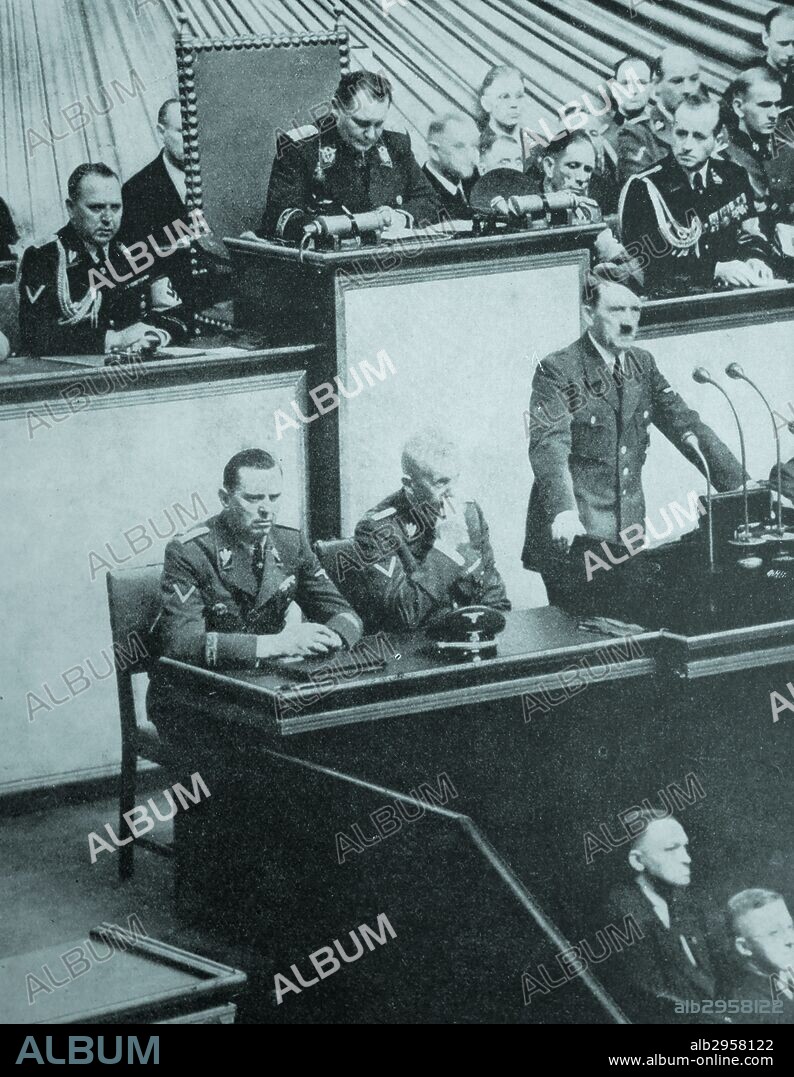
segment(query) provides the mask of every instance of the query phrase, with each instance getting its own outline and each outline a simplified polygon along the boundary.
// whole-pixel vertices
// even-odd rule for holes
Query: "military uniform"
[[[20,266],[19,295],[20,353],[40,356],[57,355],[102,354],[105,350],[105,335],[110,330],[121,330],[141,321],[162,329],[178,341],[187,338],[188,330],[178,303],[165,314],[151,311],[150,285],[157,274],[149,271],[136,274],[120,243],[115,239],[108,245],[106,260],[96,259],[71,225],[67,223],[50,242],[25,250]]]
[[[688,294],[693,288],[712,289],[716,263],[755,257],[768,260],[771,252],[763,239],[751,237],[743,228],[743,223],[756,217],[754,195],[746,172],[732,161],[708,160],[703,190],[694,189],[687,174],[671,154],[655,168],[630,180],[622,194],[620,221],[622,238],[627,247],[638,244],[652,253],[645,268],[646,289],[649,294]]]
[[[747,172],[752,186],[757,211],[765,234],[770,235],[777,223],[794,223],[794,145],[785,130],[771,136],[753,136],[738,129],[730,133],[724,156]]]
[[[361,636],[361,622],[326,574],[300,531],[275,525],[265,545],[261,584],[257,586],[250,547],[241,543],[229,530],[223,513],[167,544],[162,577],[161,611],[151,633],[157,654],[210,668],[252,668],[256,666],[256,636],[280,633],[290,604],[295,601],[311,620],[328,625],[351,647]]]
[[[672,145],[672,119],[662,112],[656,104],[651,104],[646,112],[638,117],[627,120],[619,129],[617,136],[618,180],[621,187],[634,175],[645,172],[668,155]]]
[[[436,540],[436,514],[430,506],[415,507],[403,489],[371,510],[357,526],[355,536],[361,565],[362,589],[368,594],[371,621],[381,629],[400,631],[421,628],[435,615],[478,603],[505,612],[511,608],[503,583],[495,564],[488,528],[480,508],[475,502],[465,502],[465,523],[470,541],[454,550],[444,550]]]
[[[341,214],[346,209],[353,213],[360,213],[387,206],[401,210],[410,215],[418,227],[439,221],[439,201],[413,155],[409,135],[385,131],[377,144],[364,154],[354,150],[341,139],[335,122],[327,121],[316,127],[311,125],[278,138],[260,234],[268,237],[276,235],[281,216],[295,209],[314,214]]]
[[[781,102],[781,109],[791,109],[794,105],[794,76],[786,71],[781,71],[766,60],[765,59],[764,63],[774,77],[781,81],[783,89],[783,94]]]
[[[621,532],[635,525],[644,526],[646,511],[641,476],[650,440],[649,427],[653,424],[696,466],[700,465],[681,439],[686,432],[695,433],[710,467],[716,489],[734,489],[742,483],[742,468],[727,447],[670,386],[650,353],[635,347],[624,353],[622,406],[613,375],[588,333],[570,346],[545,358],[536,369],[530,406],[530,435],[529,456],[534,478],[527,518],[523,561],[526,568],[540,572],[547,583],[565,582],[571,561],[559,553],[551,538],[551,525],[560,512],[577,511],[588,536],[618,544]]]

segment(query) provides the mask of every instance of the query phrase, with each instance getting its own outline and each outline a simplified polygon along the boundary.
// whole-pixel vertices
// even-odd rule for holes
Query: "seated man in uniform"
[[[651,170],[629,179],[621,199],[621,239],[628,246],[636,242],[649,244],[653,254],[646,269],[646,291],[650,294],[689,294],[693,289],[710,290],[716,285],[724,287],[758,287],[775,279],[768,262],[773,255],[760,230],[748,173],[734,163],[713,158],[721,125],[719,104],[705,97],[684,101],[675,112],[672,152]]]
[[[122,211],[121,185],[115,173],[102,163],[80,165],[69,178],[67,206],[70,222],[48,243],[27,248],[21,260],[19,292],[20,354],[42,355],[102,354],[112,350],[145,349],[186,338],[187,330],[179,304],[168,301],[161,311],[153,288],[158,272],[141,272],[117,240]]]
[[[589,330],[574,344],[545,358],[536,368],[529,411],[529,458],[534,478],[528,511],[523,561],[526,568],[541,573],[551,603],[578,612],[593,612],[593,603],[604,597],[593,594],[592,578],[579,558],[571,556],[571,545],[580,536],[622,545],[631,556],[644,547],[645,503],[641,476],[649,444],[649,428],[653,423],[683,455],[702,471],[702,465],[687,443],[686,434],[695,434],[710,467],[713,484],[719,491],[740,487],[743,477],[741,467],[727,447],[671,387],[649,352],[634,346],[641,315],[641,299],[625,284],[609,278],[608,266],[589,277],[583,296],[583,315]],[[611,590],[619,573],[601,573]]]
[[[437,197],[412,152],[409,135],[383,130],[394,97],[391,84],[384,76],[366,71],[359,71],[343,76],[333,98],[331,114],[315,127],[309,127],[279,138],[260,233],[264,238],[283,234],[284,224],[294,212],[337,215],[349,211],[355,214],[381,209],[394,226],[412,227],[438,223],[440,206]]]
[[[782,109],[790,109],[794,104],[794,8],[788,5],[774,7],[766,15],[764,21],[763,41],[766,51],[765,62],[770,71],[780,79],[783,86]]]
[[[458,497],[455,490],[461,467],[457,449],[433,430],[410,438],[402,453],[402,488],[372,509],[356,527],[355,537],[360,556],[363,587],[370,598],[370,620],[381,629],[400,631],[424,627],[434,616],[471,605],[484,605],[503,612],[511,609],[491,548],[488,528],[478,503]]]
[[[163,569],[160,612],[151,632],[156,654],[215,669],[254,669],[262,658],[320,655],[357,643],[363,633],[361,621],[328,577],[300,531],[275,524],[284,482],[281,464],[265,450],[251,449],[236,454],[226,465],[219,495],[223,512],[167,544]],[[167,730],[171,723],[168,686],[162,676],[153,678],[148,703],[151,719]],[[285,625],[286,612],[294,600],[310,621],[289,626]]]
[[[478,175],[480,133],[476,123],[471,117],[459,112],[448,112],[434,117],[429,126],[427,139],[430,158],[423,168],[426,178],[434,190],[446,214],[453,220],[471,220],[470,194]]]
[[[715,986],[711,957],[706,943],[704,917],[698,904],[687,893],[691,880],[687,835],[680,823],[659,809],[639,809],[627,824],[635,836],[627,856],[633,879],[619,885],[610,892],[607,904],[607,920],[620,926],[630,915],[642,938],[612,955],[606,971],[617,995],[617,1000],[633,1020],[648,1023],[670,1023],[675,1020],[676,1002],[712,1000]]]
[[[777,892],[761,889],[749,889],[736,894],[729,900],[727,909],[730,929],[736,951],[742,959],[742,970],[726,996],[743,1004],[739,1014],[732,1014],[732,1022],[752,1024],[794,1024],[794,924],[784,898]]]
[[[672,141],[673,118],[678,107],[684,100],[691,100],[703,94],[701,62],[690,50],[675,45],[664,50],[653,63],[651,69],[651,100],[647,117],[636,122],[622,125],[617,137],[618,181],[621,186],[634,174],[645,172],[668,154]]]
[[[752,185],[757,211],[765,234],[770,235],[778,223],[792,223],[794,219],[794,140],[791,133],[778,128],[782,104],[782,81],[767,66],[759,66],[745,71],[729,86],[724,97],[723,111],[728,139],[723,155],[747,171]]]

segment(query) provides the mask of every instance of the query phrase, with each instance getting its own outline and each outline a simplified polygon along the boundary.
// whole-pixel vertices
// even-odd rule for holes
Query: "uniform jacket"
[[[748,174],[754,194],[756,206],[765,234],[770,234],[777,222],[794,223],[794,146],[790,137],[784,133],[757,139],[739,130],[730,132],[727,145],[723,153],[726,158],[744,169]]]
[[[618,1001],[635,1021],[675,1023],[675,1000],[707,1000],[714,997],[715,981],[701,910],[685,891],[676,895],[668,902],[671,926],[666,928],[637,884],[632,882],[618,886],[610,893],[607,905],[607,921],[626,933],[625,917],[631,916],[643,938],[613,954],[609,960],[608,974],[619,992]],[[682,935],[697,964],[692,964],[681,942]]]
[[[672,123],[653,102],[649,107],[647,115],[628,120],[620,127],[617,137],[618,179],[620,185],[625,184],[631,176],[647,171],[669,154],[672,143]]]
[[[108,262],[95,262],[72,225],[68,224],[57,233],[55,239],[39,247],[31,246],[24,252],[20,266],[19,293],[20,353],[41,356],[58,355],[100,354],[104,353],[106,331],[123,329],[139,321],[165,329],[178,341],[185,338],[188,329],[177,306],[165,314],[156,314],[150,310],[150,288],[153,278],[152,271],[136,274],[116,238],[108,246]],[[112,285],[98,288],[92,303],[88,285],[100,283],[90,272],[92,268]]]
[[[267,540],[261,588],[256,587],[251,550],[232,536],[222,513],[167,544],[161,586],[161,610],[151,632],[156,654],[211,668],[253,668],[256,664],[256,636],[281,632],[288,607],[294,600],[310,620],[328,625],[351,647],[361,636],[361,622],[327,576],[301,532],[276,525]]]
[[[731,161],[709,160],[705,190],[694,191],[686,173],[670,154],[655,168],[630,180],[622,194],[621,233],[625,245],[646,243],[655,254],[647,259],[645,272],[647,294],[686,294],[693,288],[712,288],[716,263],[755,257],[769,260],[770,252],[763,240],[750,238],[743,228],[743,223],[756,217],[755,200],[747,172]],[[686,227],[697,218],[703,227],[703,234],[697,243],[686,248],[674,248],[662,234],[657,213],[651,200],[648,184],[652,184],[679,225]]]
[[[440,206],[451,220],[471,220],[473,216],[470,200],[471,193],[479,177],[476,172],[470,179],[462,181],[463,196],[458,192],[454,194],[441,184],[433,173],[424,164],[422,171],[435,194]]]
[[[791,109],[794,105],[794,75],[785,75],[778,69],[764,59],[759,62],[767,66],[772,74],[782,81],[783,87],[783,96],[781,102],[781,109]]]
[[[541,571],[553,570],[559,560],[551,541],[551,523],[560,512],[577,510],[588,535],[618,543],[620,532],[645,521],[645,503],[641,478],[649,443],[649,427],[653,424],[697,467],[698,463],[681,440],[685,433],[694,432],[709,463],[714,483],[718,490],[733,489],[742,483],[742,468],[727,447],[670,386],[650,353],[633,346],[624,361],[623,406],[621,410],[612,374],[587,333],[575,343],[541,361],[535,373],[530,406],[529,457],[534,477],[528,512],[523,560],[526,567]]]
[[[426,624],[433,616],[459,607],[480,604],[504,611],[511,610],[503,582],[496,567],[487,525],[480,508],[475,502],[465,502],[465,521],[470,541],[455,551],[445,552],[436,544],[435,531],[436,518],[431,507],[414,507],[403,489],[373,508],[358,525],[355,532],[364,590],[367,594],[371,621],[383,629],[401,631],[416,629]]]
[[[279,136],[260,233],[264,236],[273,236],[282,213],[295,208],[313,213],[341,214],[344,206],[353,213],[367,212],[382,206],[390,206],[411,213],[417,225],[436,223],[439,218],[439,201],[411,151],[410,137],[406,134],[385,131],[377,144],[364,154],[354,151],[340,139],[335,122],[326,122],[317,127],[301,128],[297,133]]]

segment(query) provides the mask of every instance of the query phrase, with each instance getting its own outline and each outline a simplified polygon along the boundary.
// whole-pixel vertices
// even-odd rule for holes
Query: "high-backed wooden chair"
[[[163,765],[167,762],[166,750],[155,728],[146,718],[145,712],[139,715],[133,685],[133,677],[148,674],[153,661],[147,647],[147,634],[159,611],[161,565],[107,573],[108,600],[118,695],[121,732],[121,764],[119,810],[120,837],[128,828],[123,815],[135,807],[138,759],[142,758]],[[135,846],[140,846],[166,856],[172,855],[171,847],[149,837],[141,837],[119,849],[119,876],[123,881],[133,875]]]
[[[363,585],[361,557],[354,538],[336,540],[318,541],[314,544],[314,551],[324,569],[340,592],[362,619],[367,629],[367,612],[369,604],[366,591]]]

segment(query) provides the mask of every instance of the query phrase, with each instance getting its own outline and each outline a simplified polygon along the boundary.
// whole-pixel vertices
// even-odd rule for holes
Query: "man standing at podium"
[[[333,215],[381,210],[394,226],[423,226],[439,221],[440,202],[412,153],[409,135],[383,130],[394,97],[390,82],[383,76],[365,70],[344,75],[335,93],[329,116],[320,120],[317,126],[310,125],[279,137],[260,232],[261,236],[283,238],[287,223],[295,213]]]
[[[527,521],[523,560],[525,568],[541,573],[552,605],[591,612],[591,575],[585,572],[584,557],[571,556],[571,546],[578,537],[622,545],[631,556],[645,547],[645,505],[641,475],[649,444],[649,428],[653,423],[694,466],[702,467],[686,441],[686,435],[695,434],[711,470],[712,483],[720,491],[736,488],[743,482],[742,468],[727,447],[671,387],[650,353],[634,346],[641,315],[641,301],[629,287],[610,279],[607,266],[588,280],[584,298],[584,316],[589,330],[575,343],[541,361],[535,373],[530,406],[529,457],[534,476]]]

